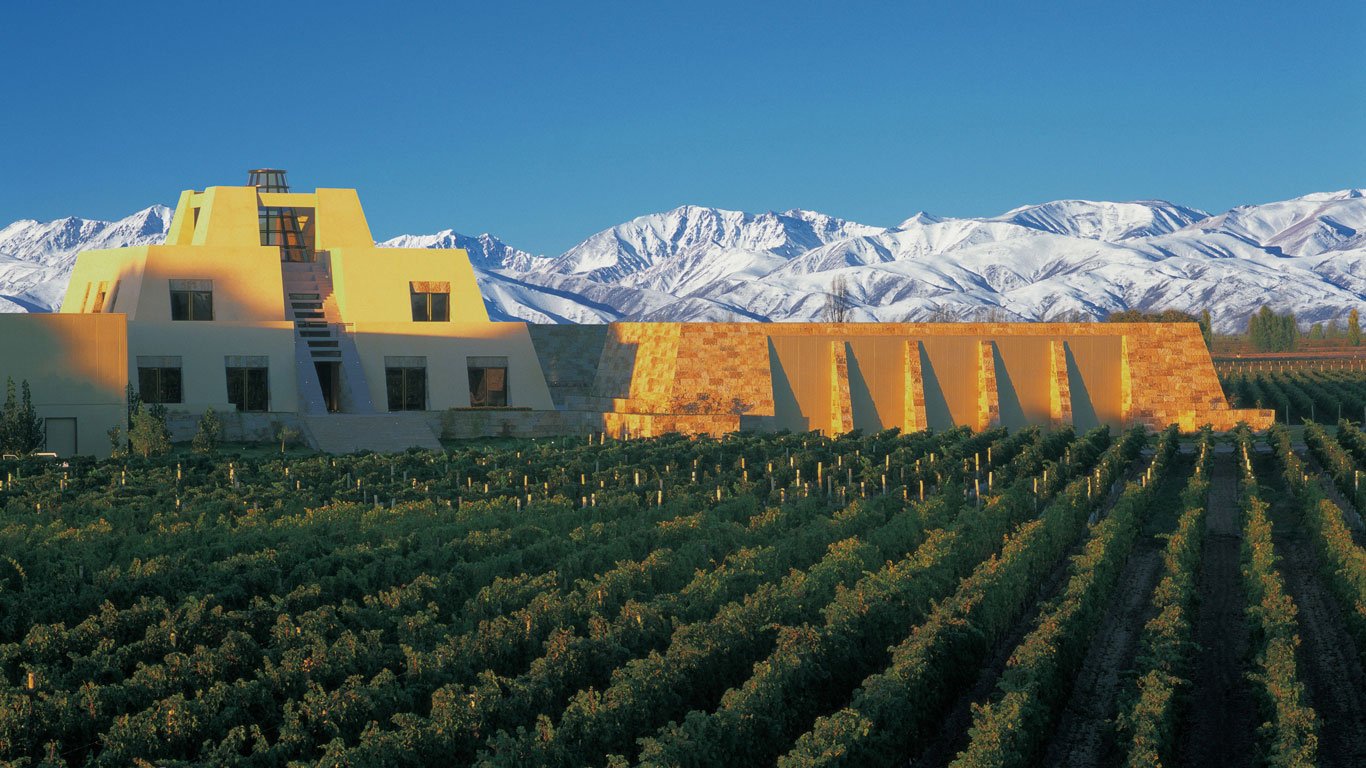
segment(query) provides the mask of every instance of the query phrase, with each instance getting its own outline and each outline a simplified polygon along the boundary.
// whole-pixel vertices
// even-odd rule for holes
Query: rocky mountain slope
[[[1220,331],[1241,330],[1248,315],[1265,303],[1309,322],[1343,319],[1349,310],[1366,304],[1366,191],[1353,189],[1236,208],[1216,215],[1163,201],[1105,202],[1065,200],[1021,207],[990,218],[944,218],[920,212],[893,227],[870,226],[810,211],[750,213],[691,206],[642,216],[593,235],[557,257],[535,256],[489,235],[467,236],[448,229],[431,235],[403,235],[379,244],[394,247],[461,248],[468,250],[492,317],[543,323],[586,323],[618,320],[797,321],[825,318],[837,283],[844,286],[853,320],[899,321],[992,318],[1027,320],[1097,318],[1121,309],[1211,311]],[[169,223],[170,210],[156,205],[115,223],[70,218],[44,223],[22,220],[0,230],[0,311],[50,311],[58,305],[77,251],[160,241]]]

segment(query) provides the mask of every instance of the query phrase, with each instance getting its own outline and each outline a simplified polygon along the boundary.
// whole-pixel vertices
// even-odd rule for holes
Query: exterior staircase
[[[337,400],[341,412],[366,414],[375,413],[358,355],[337,308],[325,252],[320,254],[321,262],[283,262],[283,280],[286,303],[286,317],[295,323],[296,345],[296,368],[301,414],[326,414],[329,410],[318,378],[317,363],[335,363],[339,368]]]
[[[440,451],[442,446],[422,413],[401,412],[383,413],[374,408],[356,347],[342,318],[334,296],[327,254],[323,252],[318,262],[282,262],[287,318],[294,323],[296,368],[303,432],[312,447],[328,453],[343,454],[367,450],[377,452],[400,452],[413,447]],[[318,374],[318,363],[332,364],[337,367],[335,402],[338,412],[330,412]]]
[[[334,454],[346,454],[365,450],[383,453],[406,451],[409,447],[442,451],[442,447],[423,413],[407,412],[394,412],[364,415],[336,413],[304,416],[302,420],[310,443],[315,449]]]

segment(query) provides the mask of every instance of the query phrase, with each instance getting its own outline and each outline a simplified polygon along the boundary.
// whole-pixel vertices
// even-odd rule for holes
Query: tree
[[[277,432],[277,437],[280,442],[280,450],[281,454],[285,454],[287,446],[293,443],[299,438],[300,434],[299,430],[293,427],[285,425],[279,425]]]
[[[837,275],[832,282],[830,291],[827,295],[826,305],[823,312],[823,321],[831,323],[842,323],[849,322],[852,308],[852,300],[850,296],[847,280],[844,275]]]
[[[1199,322],[1196,316],[1174,309],[1169,309],[1153,312],[1147,312],[1140,310],[1132,309],[1113,312],[1106,316],[1105,322],[1124,322],[1128,323],[1145,322],[1175,323],[1182,322]]]
[[[7,377],[5,402],[0,407],[0,451],[8,453],[19,453],[18,442],[18,435],[16,429],[19,419],[19,404],[13,379]]]
[[[32,403],[30,386],[27,380],[23,380],[21,387],[21,405],[19,411],[19,419],[15,428],[19,436],[20,448],[25,452],[31,452],[44,447],[46,438],[43,419],[38,414]]]
[[[107,432],[111,446],[111,457],[116,458],[124,455],[125,446],[122,427],[118,425],[113,425]]]
[[[1254,348],[1261,351],[1292,351],[1295,347],[1298,335],[1298,329],[1293,312],[1282,316],[1276,314],[1266,305],[1248,319],[1248,340]]]
[[[131,450],[145,458],[155,455],[162,455],[169,452],[171,447],[164,418],[159,418],[155,411],[139,405],[132,418],[128,435]]]
[[[1326,338],[1324,324],[1320,322],[1311,324],[1310,330],[1308,334],[1308,338],[1314,340],[1322,340]]]
[[[1361,331],[1358,310],[1354,308],[1349,312],[1347,333],[1348,343],[1352,346],[1361,346]]]
[[[1342,337],[1342,330],[1336,318],[1331,318],[1328,322],[1325,328],[1325,338],[1332,340],[1334,340]]]
[[[5,402],[0,408],[0,449],[7,453],[26,454],[42,448],[45,442],[45,433],[43,421],[32,404],[31,391],[27,380],[23,381],[21,387],[22,395],[17,395],[13,378],[7,378]]]
[[[1203,338],[1207,348],[1212,350],[1213,342],[1213,335],[1211,314],[1208,309],[1203,309],[1200,315],[1199,324]]]
[[[200,417],[197,431],[192,440],[192,450],[198,453],[213,453],[218,445],[223,424],[212,407],[208,407]]]

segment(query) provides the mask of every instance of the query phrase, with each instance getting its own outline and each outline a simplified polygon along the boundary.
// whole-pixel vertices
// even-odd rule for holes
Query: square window
[[[191,289],[184,287],[176,287],[176,283],[191,282],[207,284],[207,281],[172,281],[172,287],[170,292],[171,314],[171,319],[175,321],[209,321],[213,319],[213,294],[212,289]]]
[[[425,367],[391,367],[385,368],[387,405],[390,411],[426,411],[427,395],[427,372]]]
[[[410,297],[413,322],[448,322],[450,318],[450,301],[449,284],[445,282],[412,282],[410,286],[411,293]]]
[[[482,366],[473,364],[468,367],[471,407],[506,407],[508,403],[507,392],[507,366]]]
[[[228,398],[238,411],[253,412],[266,412],[269,408],[268,369],[263,367],[238,367],[228,366],[226,371]]]
[[[177,404],[183,402],[182,372],[180,367],[138,367],[138,376],[139,396],[145,403]]]

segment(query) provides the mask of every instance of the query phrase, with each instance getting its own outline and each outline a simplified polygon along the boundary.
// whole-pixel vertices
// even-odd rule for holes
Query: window
[[[206,321],[213,320],[213,292],[211,280],[174,280],[170,280],[171,318],[176,321]]]
[[[469,357],[467,359],[470,393],[470,402],[472,407],[504,407],[508,406],[507,381],[507,357]]]
[[[180,356],[137,356],[139,398],[146,403],[178,404],[183,402],[183,394],[181,360]]]
[[[428,282],[410,282],[412,313],[412,319],[416,322],[447,322],[450,318],[449,305],[450,291],[449,282]]]
[[[310,262],[316,260],[314,249],[314,235],[312,225],[312,210],[304,208],[280,207],[262,207],[257,210],[261,245],[280,247],[282,261],[299,262]]]
[[[239,411],[256,412],[264,412],[269,410],[268,366],[268,358],[240,356],[226,358],[226,372],[228,399]]]
[[[385,357],[386,388],[388,411],[424,411],[427,406],[427,374],[425,357]]]

